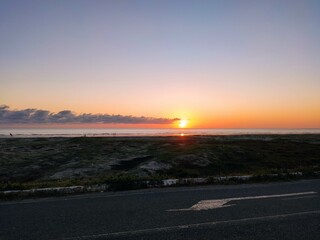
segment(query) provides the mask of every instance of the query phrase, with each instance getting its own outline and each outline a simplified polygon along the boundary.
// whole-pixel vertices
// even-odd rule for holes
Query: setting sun
[[[181,128],[185,128],[187,126],[188,122],[189,121],[185,119],[181,119],[179,123],[179,127]]]

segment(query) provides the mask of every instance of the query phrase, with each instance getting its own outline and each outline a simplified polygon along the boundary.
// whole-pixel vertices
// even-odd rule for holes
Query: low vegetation
[[[6,138],[0,139],[0,190],[27,189],[46,187],[62,187],[76,185],[110,184],[115,189],[124,189],[142,187],[139,183],[143,184],[146,180],[155,182],[169,178],[208,177],[235,175],[245,175],[249,174],[258,176],[268,174],[292,172],[302,172],[309,175],[320,170],[320,135],[311,134],[309,135],[256,135],[222,136],[191,136],[159,137],[119,137],[91,138],[86,137],[70,138]]]

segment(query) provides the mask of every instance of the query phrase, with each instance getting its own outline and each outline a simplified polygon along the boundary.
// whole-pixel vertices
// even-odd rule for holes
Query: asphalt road
[[[63,198],[52,198],[0,203],[0,239],[6,240],[15,239],[153,239],[277,239],[320,239],[320,180],[307,180],[295,182],[231,186],[214,186],[156,189],[110,193],[103,193],[74,196]]]

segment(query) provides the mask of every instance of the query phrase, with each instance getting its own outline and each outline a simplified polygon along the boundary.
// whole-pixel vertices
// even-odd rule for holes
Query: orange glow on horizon
[[[288,107],[280,106],[257,108],[250,106],[242,107],[237,109],[223,108],[218,109],[218,108],[209,110],[205,108],[203,109],[197,109],[191,106],[187,108],[172,107],[170,110],[157,113],[151,112],[146,112],[145,114],[132,112],[126,114],[136,116],[142,115],[161,118],[162,117],[172,119],[179,118],[179,120],[166,124],[150,124],[146,123],[136,124],[117,123],[119,124],[105,123],[47,123],[39,124],[35,123],[25,124],[20,123],[12,124],[1,124],[0,128],[139,128],[144,129],[161,128],[165,129],[174,128],[180,129],[189,128],[285,128],[320,128],[320,113],[319,108],[316,104],[306,107],[303,105],[290,108]],[[81,114],[88,111],[82,111],[80,112],[75,112],[75,114]],[[12,109],[20,109],[16,107],[12,107]],[[109,112],[105,110],[106,114]]]

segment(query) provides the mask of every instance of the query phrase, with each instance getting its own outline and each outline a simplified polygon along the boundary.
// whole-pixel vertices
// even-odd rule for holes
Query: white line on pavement
[[[232,201],[247,200],[258,199],[275,198],[284,197],[288,197],[304,195],[317,194],[317,192],[301,192],[297,193],[284,194],[272,195],[252,196],[247,197],[229,198],[224,199],[204,200],[200,201],[196,204],[186,209],[171,209],[166,211],[196,211],[213,209],[227,207],[235,205],[233,204],[226,204]]]
[[[318,196],[315,195],[306,195],[308,196],[294,197],[287,198],[281,199],[285,201],[294,200],[303,199],[310,198],[314,198]]]
[[[201,227],[208,227],[216,225],[227,224],[232,224],[243,223],[252,221],[256,222],[257,221],[269,220],[283,218],[294,217],[308,215],[316,214],[320,214],[320,209],[315,211],[301,212],[296,213],[284,214],[268,216],[248,218],[230,220],[210,222],[192,224],[172,226],[168,227],[163,227],[137,230],[121,232],[108,233],[82,236],[66,238],[61,238],[64,240],[75,240],[98,239],[102,239],[116,237],[123,237],[132,235],[145,234],[159,232],[167,232],[180,230]]]

